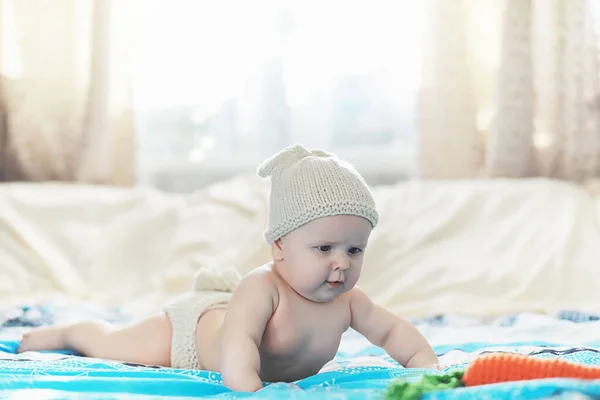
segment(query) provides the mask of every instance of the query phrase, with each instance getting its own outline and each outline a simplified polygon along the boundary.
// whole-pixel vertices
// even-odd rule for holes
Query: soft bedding
[[[273,384],[254,394],[234,394],[221,385],[220,376],[214,372],[181,370],[138,365],[80,357],[65,351],[54,352],[14,354],[21,334],[33,326],[74,321],[91,318],[100,318],[118,324],[130,322],[133,317],[122,313],[117,309],[101,309],[85,305],[75,306],[51,304],[43,307],[8,307],[0,310],[0,394],[4,397],[23,395],[30,399],[37,395],[42,398],[100,398],[104,399],[181,398],[212,396],[223,399],[250,397],[260,399],[300,398],[313,399],[382,399],[387,386],[396,378],[416,380],[424,373],[436,373],[414,369],[404,369],[354,331],[345,333],[338,356],[318,374],[297,382],[297,387],[286,384]],[[417,326],[431,341],[442,362],[449,366],[447,371],[463,368],[470,359],[485,352],[514,352],[544,357],[554,357],[589,365],[600,365],[600,316],[571,311],[565,311],[552,315],[521,313],[490,319],[444,315],[414,321]],[[509,383],[428,393],[424,398],[433,399],[492,398],[557,398],[575,393],[581,398],[600,397],[600,381],[586,382],[561,379]]]
[[[600,190],[587,190],[567,183],[544,179],[446,182],[415,181],[374,188],[373,192],[380,214],[380,223],[371,236],[359,285],[378,303],[399,314],[420,317],[449,312],[482,316],[507,314],[520,311],[553,312],[564,309],[600,312],[600,276],[597,272],[600,249],[599,211],[600,207]],[[109,306],[120,306],[134,312],[152,312],[163,307],[169,300],[189,290],[195,273],[205,263],[237,268],[242,274],[269,261],[271,256],[263,236],[268,218],[268,183],[257,177],[238,177],[186,195],[170,195],[146,188],[121,188],[60,184],[0,184],[0,304],[15,304],[61,298],[85,300]]]

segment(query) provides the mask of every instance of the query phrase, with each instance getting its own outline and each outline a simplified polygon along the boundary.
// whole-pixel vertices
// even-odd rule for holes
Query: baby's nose
[[[337,256],[333,263],[333,269],[335,270],[339,270],[337,269],[344,271],[350,268],[350,263],[348,257],[342,256]]]

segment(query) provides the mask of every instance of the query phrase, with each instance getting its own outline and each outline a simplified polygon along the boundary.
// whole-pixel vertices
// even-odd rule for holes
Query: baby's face
[[[275,244],[278,248],[281,260],[280,267],[282,276],[293,289],[307,299],[318,302],[326,302],[353,288],[356,284],[360,276],[365,251],[372,228],[368,220],[360,217],[348,215],[341,215],[321,218],[313,221],[288,234]]]

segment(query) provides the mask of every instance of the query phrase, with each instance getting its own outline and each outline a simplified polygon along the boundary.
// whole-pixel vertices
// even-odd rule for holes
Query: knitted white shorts
[[[207,311],[217,308],[226,308],[241,278],[238,272],[232,268],[220,268],[216,266],[201,267],[196,276],[194,284],[193,291],[180,297],[166,307],[165,312],[172,325],[171,362],[171,367],[179,369],[202,369],[198,361],[196,345],[196,329],[199,318]]]
[[[170,359],[172,368],[183,369],[202,369],[198,361],[196,346],[196,328],[199,318],[206,312],[212,309],[219,308],[226,308],[230,300],[233,293],[220,291],[197,291],[182,296],[166,307],[165,311],[172,325],[172,338]]]

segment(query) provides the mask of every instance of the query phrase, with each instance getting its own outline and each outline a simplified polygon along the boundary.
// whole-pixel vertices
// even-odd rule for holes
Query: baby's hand
[[[446,365],[440,364],[434,364],[423,367],[426,369],[431,369],[435,370],[444,371],[447,367]]]

